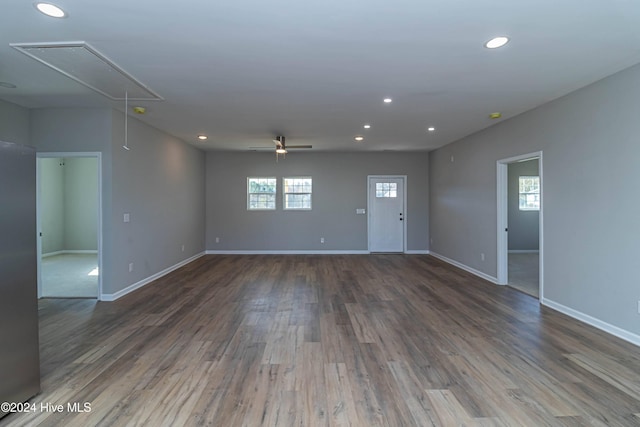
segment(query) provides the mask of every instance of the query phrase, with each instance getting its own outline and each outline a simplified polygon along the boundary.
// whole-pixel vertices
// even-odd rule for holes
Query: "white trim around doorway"
[[[497,253],[497,284],[505,286],[508,282],[508,237],[506,229],[508,228],[508,208],[507,204],[508,188],[508,164],[528,160],[538,159],[539,163],[540,191],[539,234],[539,301],[544,300],[544,258],[543,253],[544,243],[543,212],[544,206],[543,151],[530,153],[503,159],[497,161]]]

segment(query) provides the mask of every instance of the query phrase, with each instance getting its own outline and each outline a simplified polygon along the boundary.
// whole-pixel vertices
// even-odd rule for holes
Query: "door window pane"
[[[378,182],[376,185],[376,198],[397,198],[397,183],[382,182]]]

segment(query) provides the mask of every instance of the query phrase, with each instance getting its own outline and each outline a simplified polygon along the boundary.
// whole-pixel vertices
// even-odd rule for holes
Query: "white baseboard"
[[[480,271],[465,265],[459,262],[441,255],[434,252],[430,252],[430,255],[435,257],[441,260],[457,267],[468,272],[495,284],[499,284],[497,278],[489,275]]]
[[[68,254],[96,254],[99,252],[96,250],[62,250],[60,251],[50,252],[42,255],[43,258],[59,255]]]
[[[44,253],[42,254],[42,258],[45,258],[53,256],[61,255],[65,253],[64,251],[53,251],[55,252]]]
[[[156,280],[189,263],[205,255],[206,253],[202,252],[165,269],[155,274],[133,284],[113,294],[101,294],[100,299],[102,301],[114,301]]]
[[[508,253],[539,253],[539,250],[508,250]]]
[[[347,254],[345,255],[360,254],[369,254],[372,252],[365,250],[219,250],[221,251],[213,250],[207,250],[205,254],[210,255],[218,254],[227,255],[254,255],[259,254],[270,255],[274,254],[307,255],[313,254],[324,255],[340,255]],[[429,254],[429,250],[410,250],[403,252],[406,254]]]
[[[207,250],[206,255],[217,255],[215,254],[224,255],[276,255],[280,254],[291,255],[340,255],[345,254],[349,255],[356,254],[369,254],[369,251],[351,250],[218,250]]]
[[[540,302],[545,306],[562,313],[568,316],[583,322],[635,345],[640,347],[640,335],[638,335],[593,317],[551,300],[544,298]]]

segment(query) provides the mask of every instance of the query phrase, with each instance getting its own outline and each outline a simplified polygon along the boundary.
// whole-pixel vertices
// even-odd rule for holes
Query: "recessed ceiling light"
[[[209,138],[205,135],[199,135],[196,137],[200,140],[204,140],[203,141],[208,139]]]
[[[356,141],[360,142],[364,140],[364,137],[360,135],[354,137],[355,141]]]
[[[505,36],[501,36],[493,38],[492,39],[486,42],[484,46],[487,48],[492,49],[498,48],[503,46],[509,42],[509,38]]]
[[[392,99],[390,98],[384,98],[383,102],[386,103],[391,103],[392,101]]]
[[[431,132],[435,131],[435,127],[428,127],[427,131],[428,130],[430,132]]]
[[[363,127],[366,129],[370,129],[371,127],[371,125],[369,124],[365,124]]]
[[[61,18],[66,17],[66,13],[62,9],[55,5],[48,3],[38,2],[40,3],[35,3],[35,7],[42,13],[48,16],[57,18]]]
[[[17,86],[11,83],[5,82],[0,82],[0,87],[8,88],[13,89],[15,89]]]

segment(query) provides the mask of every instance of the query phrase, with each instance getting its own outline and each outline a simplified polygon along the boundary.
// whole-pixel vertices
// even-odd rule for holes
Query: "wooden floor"
[[[90,413],[40,412],[10,415],[0,421],[1,426],[43,425],[84,426],[102,425],[319,426],[640,426],[640,349],[539,305],[537,300],[512,289],[496,286],[426,255],[252,256],[207,256],[113,303],[78,300],[42,300],[40,304],[41,329],[42,393],[31,400],[36,404],[91,403]]]

